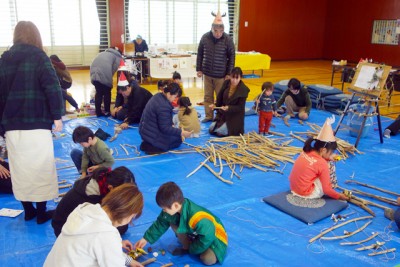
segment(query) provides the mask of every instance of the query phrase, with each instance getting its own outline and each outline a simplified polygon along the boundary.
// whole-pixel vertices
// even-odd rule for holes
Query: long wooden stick
[[[58,187],[59,189],[70,188],[74,185],[70,184],[66,184],[68,185],[61,185]]]
[[[359,190],[353,189],[353,193],[369,197],[373,198],[386,203],[393,205],[398,206],[397,201],[393,199],[388,198],[380,196],[377,196],[373,194],[364,192]]]
[[[263,89],[262,93],[259,95],[256,101],[256,105],[255,110],[256,114],[258,111],[259,101],[264,93],[265,93],[266,89],[267,88]]]
[[[351,236],[360,232],[366,228],[371,222],[372,224],[372,221],[368,221],[368,222],[363,225],[363,226],[356,230],[352,232],[351,232],[347,235],[338,236],[328,237],[322,237],[319,239],[324,240],[330,240],[343,239]]]
[[[384,242],[377,242],[368,246],[363,246],[359,248],[356,249],[356,251],[362,251],[366,250],[373,249],[375,250],[379,248],[386,243]]]
[[[346,180],[345,183],[348,184],[355,184],[370,188],[386,193],[400,197],[400,194],[395,192],[384,189],[374,186],[364,183],[359,182],[354,180]]]
[[[192,175],[196,172],[209,160],[211,156],[209,156],[202,162],[201,162],[199,166],[194,170],[186,176],[186,178],[190,177]]]
[[[353,199],[357,201],[361,202],[361,204],[367,205],[371,205],[377,207],[378,207],[385,210],[386,209],[390,208],[376,203],[359,197],[352,194],[351,197],[351,199]],[[337,188],[343,190],[343,191],[347,191],[352,192],[351,190],[338,186],[337,187]],[[357,205],[360,203],[352,203],[364,209],[362,206],[363,205]],[[367,209],[366,211],[370,213]]]
[[[364,243],[374,238],[380,234],[378,233],[374,233],[374,234],[367,238],[366,239],[355,242],[343,242],[339,244],[341,245],[356,245]]]
[[[396,250],[396,248],[393,248],[389,249],[382,251],[370,253],[369,252],[368,256],[374,256],[388,253],[393,252],[397,251]]]
[[[323,236],[329,232],[333,230],[343,226],[349,223],[360,220],[368,219],[372,219],[374,217],[372,216],[363,216],[365,217],[360,217],[352,219],[342,223],[329,228],[322,232],[316,236],[310,239],[309,242],[310,243],[314,242],[314,241]]]
[[[360,201],[354,198],[354,196],[350,196],[352,197],[347,201],[363,209],[373,216],[375,217],[376,216],[374,212],[367,206],[367,204]]]
[[[205,167],[219,179],[224,182],[229,184],[233,184],[233,182],[225,179],[223,178],[214,171],[211,167],[206,164],[202,165]]]

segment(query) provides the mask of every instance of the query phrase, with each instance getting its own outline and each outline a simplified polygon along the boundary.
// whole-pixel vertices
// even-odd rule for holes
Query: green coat
[[[155,242],[167,231],[171,224],[178,226],[177,233],[182,234],[196,234],[197,238],[192,242],[189,248],[189,254],[200,254],[204,252],[209,248],[213,250],[219,262],[222,263],[226,254],[228,241],[228,237],[223,225],[219,218],[206,209],[185,198],[185,200],[182,205],[182,210],[180,214],[170,215],[165,212],[161,212],[157,219],[145,233],[144,238],[152,244]]]

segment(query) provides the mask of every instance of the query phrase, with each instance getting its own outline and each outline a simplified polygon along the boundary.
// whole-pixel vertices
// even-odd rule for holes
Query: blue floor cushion
[[[348,206],[347,202],[333,199],[328,197],[324,197],[320,199],[305,199],[294,195],[289,191],[283,192],[270,196],[264,197],[263,201],[276,208],[304,222],[304,223],[311,224],[327,217],[344,209]]]

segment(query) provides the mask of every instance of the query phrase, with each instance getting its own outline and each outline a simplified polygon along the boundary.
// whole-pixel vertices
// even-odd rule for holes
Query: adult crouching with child
[[[173,126],[173,118],[172,113],[173,108],[171,103],[181,94],[181,89],[179,85],[175,83],[171,83],[167,87],[163,88],[163,91],[154,95],[148,102],[144,110],[139,126],[139,130],[142,140],[140,147],[141,150],[148,154],[155,154],[160,153],[179,147],[182,143],[182,138],[188,138],[192,133],[183,129],[175,128]]]
[[[245,106],[247,97],[250,90],[241,79],[243,75],[241,68],[237,67],[233,68],[229,79],[224,82],[221,89],[218,94],[216,104],[209,105],[210,108],[218,111],[215,118],[209,129],[210,134],[221,136],[237,136],[244,133],[244,126]]]

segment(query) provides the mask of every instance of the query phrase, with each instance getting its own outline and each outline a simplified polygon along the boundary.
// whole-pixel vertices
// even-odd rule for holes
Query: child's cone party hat
[[[331,126],[335,121],[335,117],[333,116],[328,118],[327,118],[316,139],[325,142],[335,142],[336,140]]]

